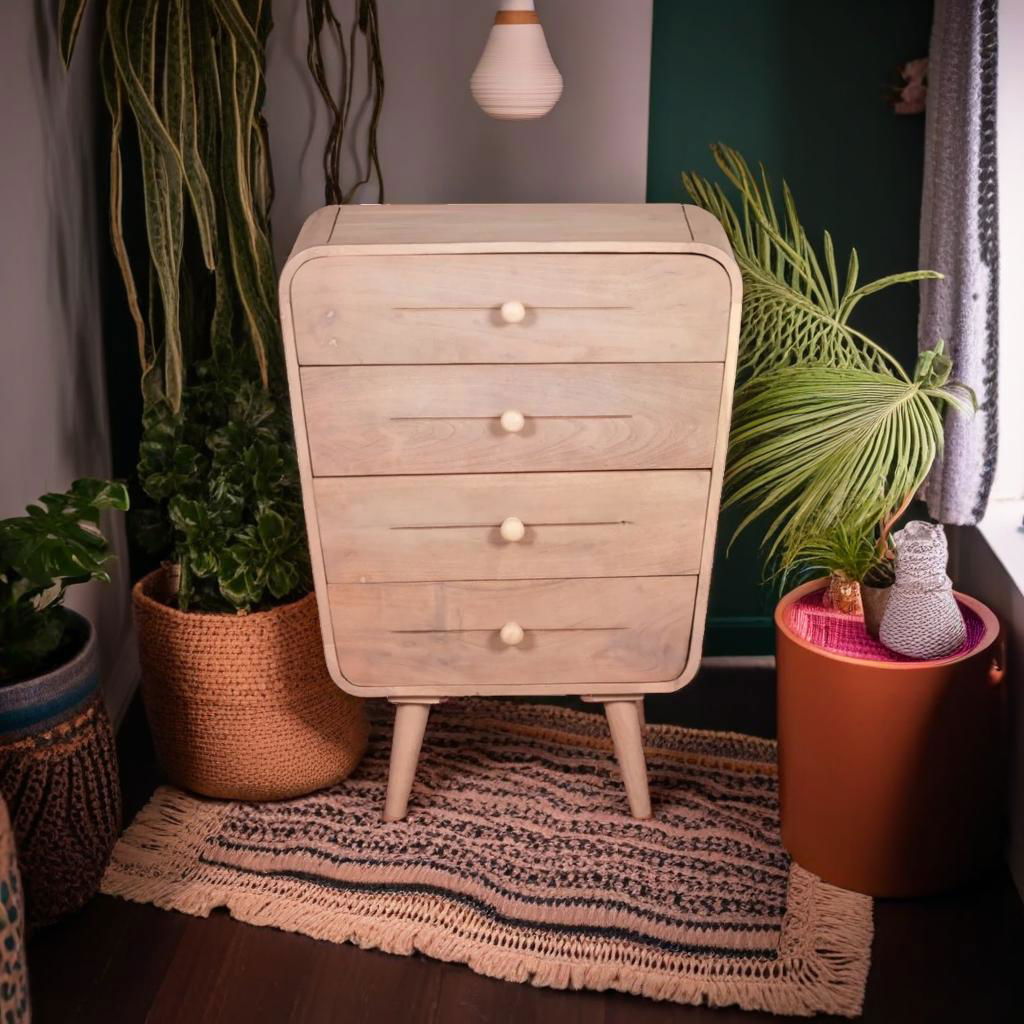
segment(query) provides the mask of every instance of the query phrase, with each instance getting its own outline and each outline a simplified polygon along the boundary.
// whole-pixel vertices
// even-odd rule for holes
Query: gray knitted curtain
[[[945,340],[954,362],[954,377],[974,388],[980,408],[973,417],[950,409],[946,418],[944,453],[934,466],[923,493],[932,516],[947,524],[974,524],[984,515],[995,469],[997,450],[998,229],[996,141],[997,0],[936,0],[929,58],[925,161],[919,265],[943,272],[945,280],[923,282],[919,326],[919,348],[931,348],[939,338]]]

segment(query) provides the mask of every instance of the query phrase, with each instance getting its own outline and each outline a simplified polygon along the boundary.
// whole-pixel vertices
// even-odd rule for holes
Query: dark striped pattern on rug
[[[389,825],[381,821],[390,739],[390,713],[378,718],[366,760],[346,783],[300,800],[253,805],[202,800],[162,789],[123,838],[103,886],[106,892],[202,915],[223,904],[240,919],[405,954],[416,952],[465,963],[484,974],[543,985],[618,989],[654,997],[799,1014],[859,1012],[869,959],[872,908],[869,899],[837,890],[793,866],[779,843],[774,743],[748,737],[650,725],[646,738],[655,819],[642,822],[630,818],[602,715],[500,700],[461,700],[437,707],[431,715],[407,820]]]

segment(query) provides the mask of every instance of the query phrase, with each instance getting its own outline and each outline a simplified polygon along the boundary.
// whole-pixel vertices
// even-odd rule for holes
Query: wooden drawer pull
[[[508,433],[517,433],[523,431],[525,424],[525,416],[518,410],[511,409],[501,413],[500,422],[502,429]]]
[[[508,324],[520,323],[525,318],[526,312],[525,306],[522,302],[511,300],[503,303],[500,308],[500,314],[503,321]]]
[[[525,526],[521,519],[513,516],[503,520],[500,526],[500,533],[503,540],[514,543],[522,540],[525,534]]]
[[[516,646],[522,642],[524,638],[524,630],[518,623],[511,621],[502,626],[500,633],[500,638],[505,645],[510,646]]]

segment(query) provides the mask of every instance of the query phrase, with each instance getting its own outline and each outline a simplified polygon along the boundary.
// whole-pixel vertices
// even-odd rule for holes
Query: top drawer
[[[691,254],[527,254],[334,256],[312,259],[299,268],[291,284],[291,304],[298,362],[308,365],[579,362],[719,361],[724,358],[731,296],[730,280],[724,268],[712,258]]]

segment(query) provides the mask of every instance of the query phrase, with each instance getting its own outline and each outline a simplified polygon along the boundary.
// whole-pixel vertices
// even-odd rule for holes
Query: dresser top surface
[[[732,255],[723,230],[713,216],[701,208],[679,204],[551,204],[413,205],[361,205],[324,207],[310,216],[297,239],[292,256],[314,247],[411,247],[506,246],[516,250],[574,245],[630,249],[646,246],[663,249],[683,249],[704,244]]]

